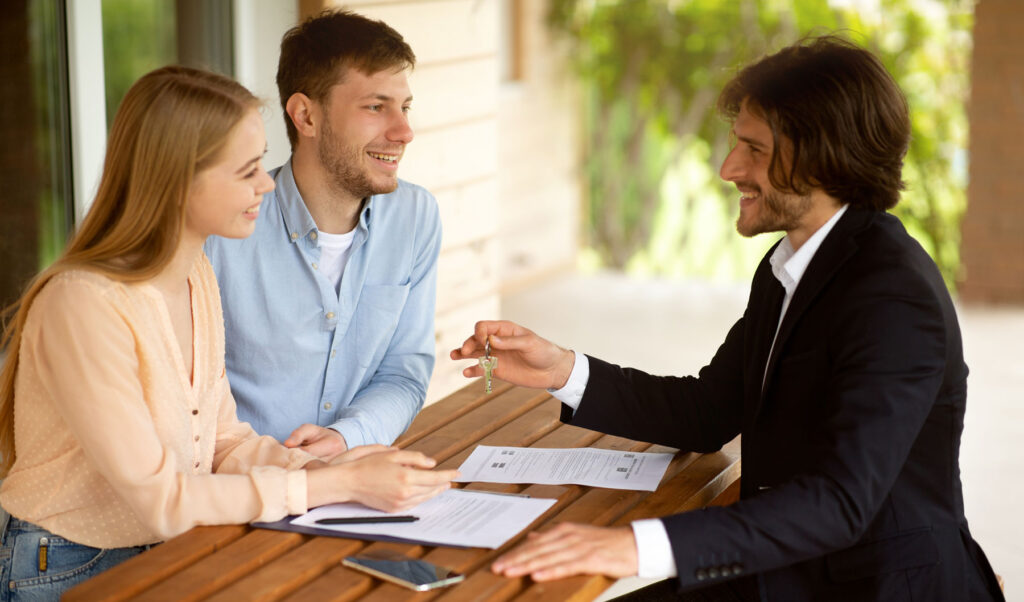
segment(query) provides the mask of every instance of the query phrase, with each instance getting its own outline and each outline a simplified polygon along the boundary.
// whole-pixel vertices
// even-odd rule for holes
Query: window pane
[[[102,11],[104,68],[107,124],[108,130],[112,124],[114,116],[122,98],[134,81],[144,74],[161,66],[177,63],[176,20],[175,0],[102,0]]]
[[[5,306],[14,301],[30,278],[53,261],[65,243],[72,219],[68,102],[64,2],[51,0],[22,0],[6,3],[0,33],[4,50],[0,64],[0,159],[0,183],[4,191],[0,198],[0,302]]]
[[[108,130],[123,96],[135,80],[151,70],[170,64],[179,64],[216,71],[231,76],[233,72],[233,49],[231,0],[102,0],[102,9],[106,106]]]

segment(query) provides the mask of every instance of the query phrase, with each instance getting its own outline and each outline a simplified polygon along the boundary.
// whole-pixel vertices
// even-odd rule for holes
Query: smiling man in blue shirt
[[[406,429],[422,405],[434,362],[434,318],[437,260],[442,236],[436,200],[425,189],[397,179],[397,169],[405,148],[414,138],[407,117],[412,98],[407,79],[416,57],[401,35],[385,24],[346,11],[324,12],[287,32],[282,42],[277,81],[293,154],[288,163],[271,172],[277,188],[264,196],[255,233],[243,241],[210,237],[205,249],[218,275],[225,317],[227,370],[240,416],[260,432],[327,459],[354,446],[376,443],[389,444]]]

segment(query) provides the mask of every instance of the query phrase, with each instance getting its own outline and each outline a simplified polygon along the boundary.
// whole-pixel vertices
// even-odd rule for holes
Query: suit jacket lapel
[[[773,378],[777,361],[789,337],[804,314],[835,274],[859,248],[854,236],[869,225],[875,216],[875,212],[850,207],[833,228],[814,255],[799,283],[780,326],[767,365],[767,370],[763,389],[767,390]],[[759,397],[763,401],[764,393]]]

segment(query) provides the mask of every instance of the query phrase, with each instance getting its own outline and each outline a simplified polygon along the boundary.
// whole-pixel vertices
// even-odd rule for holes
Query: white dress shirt
[[[783,302],[776,331],[776,335],[795,291],[811,260],[828,234],[849,206],[845,204],[795,252],[788,236],[783,239],[769,260],[772,266],[772,272],[784,287],[786,293]],[[644,578],[669,578],[678,575],[668,535],[660,519],[635,520],[631,524],[637,545],[638,563],[638,576]],[[585,355],[575,351],[575,362],[566,385],[560,389],[549,391],[555,398],[575,411],[579,406],[589,378],[589,361]]]

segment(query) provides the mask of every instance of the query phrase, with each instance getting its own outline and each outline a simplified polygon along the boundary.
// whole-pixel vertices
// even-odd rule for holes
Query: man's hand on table
[[[341,434],[335,430],[308,423],[297,427],[283,443],[286,448],[298,448],[317,457],[327,463],[340,454],[348,450],[347,442]]]
[[[529,533],[527,542],[498,558],[492,565],[492,572],[509,577],[516,577],[529,574],[534,581],[547,581],[580,574],[598,574],[618,578],[637,575],[638,569],[637,549],[633,530],[629,527],[609,528],[570,523],[562,523],[544,533]]]
[[[575,354],[570,350],[562,348],[519,325],[508,321],[481,321],[476,323],[473,335],[466,339],[462,346],[451,351],[450,356],[453,360],[475,359],[484,356],[485,344],[490,337],[491,355],[497,357],[499,361],[493,373],[494,377],[516,385],[535,388],[555,389],[562,388],[570,376],[575,360]],[[462,370],[466,377],[478,377],[483,375],[483,369],[477,364]]]

